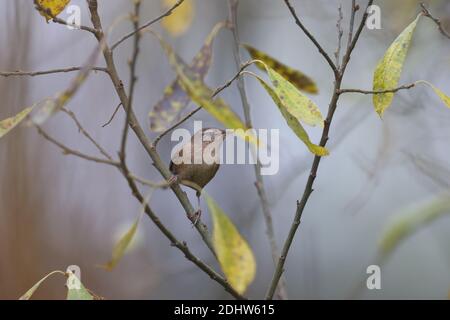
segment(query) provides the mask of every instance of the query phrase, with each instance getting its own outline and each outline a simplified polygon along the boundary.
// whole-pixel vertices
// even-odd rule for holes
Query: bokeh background
[[[450,111],[425,87],[399,92],[382,122],[374,111],[370,96],[351,94],[342,97],[331,134],[332,155],[323,160],[312,196],[307,207],[286,264],[286,274],[290,299],[335,298],[403,299],[428,298],[447,299],[450,286],[450,219],[446,216],[421,229],[401,244],[381,269],[381,290],[363,290],[352,296],[353,288],[366,279],[365,270],[375,257],[379,239],[390,217],[403,208],[427,199],[450,187],[449,163]],[[230,298],[224,290],[185,259],[147,219],[143,219],[135,246],[111,273],[95,266],[109,260],[116,239],[139,214],[139,205],[131,195],[126,183],[115,169],[66,156],[36,133],[33,128],[20,127],[0,141],[0,299],[16,299],[48,272],[75,264],[81,267],[83,284],[107,299],[201,299]],[[30,0],[0,0],[0,70],[40,70],[81,65],[96,43],[91,35],[46,22],[35,10]],[[313,98],[325,114],[332,90],[332,74],[313,46],[296,26],[282,0],[240,0],[239,25],[241,41],[250,43],[311,76],[319,84],[320,94]],[[289,129],[268,96],[254,80],[246,79],[255,127],[260,128],[279,128],[282,143],[280,173],[265,178],[272,209],[278,243],[284,241],[295,211],[296,200],[301,196],[312,157]],[[274,270],[254,182],[253,168],[249,165],[224,165],[206,189],[232,218],[251,245],[257,258],[257,275],[247,294],[254,299],[263,297]],[[344,81],[344,87],[370,89],[375,65],[394,38],[420,12],[419,1],[411,0],[393,1],[377,0],[381,8],[382,30],[364,30],[354,53]],[[109,127],[102,128],[119,101],[105,75],[98,73],[91,76],[69,105],[96,139],[112,153],[118,151],[123,117],[122,111]],[[417,28],[400,83],[425,79],[450,94],[450,41],[442,36],[429,19],[422,19]],[[155,136],[146,127],[148,110],[161,98],[163,90],[175,76],[156,40],[146,35],[142,42],[142,51],[138,64],[138,81],[134,107],[148,135]],[[5,118],[67,87],[74,74],[61,74],[48,76],[0,78],[0,118]],[[337,6],[342,3],[346,27],[351,0],[292,0],[303,22],[331,54],[336,48]],[[228,10],[226,0],[195,0],[195,19],[186,34],[174,39],[157,27],[187,61],[193,57],[215,23],[226,18]],[[218,268],[171,191],[155,191],[151,204],[163,221],[205,261]],[[206,82],[213,87],[222,84],[235,73],[231,33],[222,30],[214,44],[214,61]],[[59,114],[45,124],[45,128],[60,140],[75,148],[91,153],[95,152],[65,115]],[[146,178],[161,179],[134,137],[130,134],[129,155],[133,170]],[[132,9],[131,0],[99,0],[102,19],[105,27]],[[65,297],[64,279],[55,277],[44,284],[34,297],[44,299],[61,299]],[[443,0],[425,1],[450,31],[450,2]],[[121,77],[127,79],[131,44],[130,40],[115,53]],[[143,22],[158,15],[163,11],[159,0],[143,0]],[[232,86],[221,95],[242,116],[241,104],[236,87]],[[167,136],[160,144],[161,155],[168,163],[172,144]],[[110,36],[113,41],[132,28],[129,23],[121,23]],[[82,24],[90,24],[85,1],[71,0],[82,8]],[[195,117],[212,126],[219,125],[204,112]],[[313,128],[311,135],[317,141],[321,131]],[[202,207],[205,221],[210,223],[206,207]],[[192,131],[192,121],[184,125]],[[193,201],[195,193],[188,191]]]

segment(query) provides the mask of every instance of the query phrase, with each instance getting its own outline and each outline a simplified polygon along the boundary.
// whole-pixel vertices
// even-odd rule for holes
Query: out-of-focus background
[[[20,127],[0,141],[0,299],[16,299],[49,271],[75,264],[81,267],[83,284],[107,299],[230,298],[224,290],[185,259],[147,219],[143,219],[135,246],[111,273],[95,266],[109,260],[114,243],[139,214],[139,205],[131,195],[126,183],[115,169],[64,155],[30,128]],[[348,298],[356,285],[367,278],[366,269],[376,254],[379,239],[390,217],[404,207],[428,199],[450,186],[449,140],[450,136],[450,111],[424,86],[398,93],[382,122],[374,111],[370,96],[351,94],[342,97],[331,134],[331,156],[323,160],[312,196],[307,206],[286,265],[289,298]],[[0,0],[0,70],[40,70],[82,65],[97,43],[91,35],[43,21],[30,0]],[[381,269],[381,290],[362,290],[356,297],[373,299],[448,298],[450,284],[450,218],[444,217],[420,230],[401,244]],[[241,40],[263,50],[309,75],[319,84],[320,94],[312,97],[325,114],[332,90],[332,73],[317,51],[297,27],[283,2],[274,0],[240,0],[239,25]],[[289,129],[268,96],[254,80],[248,78],[246,82],[256,128],[279,128],[282,144],[280,173],[264,178],[273,210],[277,241],[284,241],[295,211],[296,200],[301,196],[312,157]],[[262,299],[273,272],[270,250],[254,184],[253,168],[249,165],[224,165],[206,189],[232,218],[253,249],[257,259],[257,275],[247,294]],[[381,7],[382,30],[364,30],[353,56],[343,86],[370,90],[374,67],[391,42],[420,12],[419,0],[381,1],[374,2]],[[430,19],[421,19],[417,28],[400,83],[425,79],[450,94],[450,41],[442,36]],[[123,118],[121,111],[109,127],[102,128],[119,101],[105,74],[92,75],[69,105],[99,142],[113,154],[118,150]],[[163,90],[175,76],[155,39],[145,35],[138,65],[138,80],[134,106],[142,124],[146,124],[148,111],[161,98]],[[0,120],[68,87],[74,74],[59,74],[50,76],[0,78]],[[336,25],[338,6],[342,4],[345,27],[349,16],[351,0],[292,0],[299,16],[331,55],[337,46]],[[188,62],[195,54],[214,24],[227,18],[227,2],[220,0],[196,0],[194,21],[185,35],[169,40]],[[218,267],[171,191],[155,191],[151,204],[163,221],[205,261]],[[235,73],[231,33],[222,30],[214,45],[214,61],[206,82],[213,87],[222,84]],[[95,152],[65,115],[59,114],[44,125],[47,130],[70,146],[91,153]],[[134,137],[130,134],[129,155],[132,168],[142,176],[156,181],[160,178]],[[131,0],[99,0],[100,11],[105,27],[132,9]],[[55,277],[44,284],[35,298],[61,299],[66,294],[62,279]],[[450,31],[450,2],[443,0],[425,1]],[[128,80],[129,41],[115,53],[121,77]],[[163,12],[159,0],[143,0],[143,22]],[[241,105],[236,87],[232,86],[221,95],[242,116]],[[110,36],[113,41],[131,29],[130,23],[121,23]],[[168,137],[160,145],[162,156],[168,163],[172,144]],[[82,8],[82,24],[91,25],[85,1],[71,0]],[[219,125],[204,112],[196,116],[210,126]],[[321,129],[313,129],[311,135],[317,142]],[[207,209],[203,207],[205,221],[210,224]],[[183,125],[192,131],[192,121]],[[363,8],[367,1],[357,1]]]

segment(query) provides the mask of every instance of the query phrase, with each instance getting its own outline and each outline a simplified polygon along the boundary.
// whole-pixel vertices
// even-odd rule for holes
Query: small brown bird
[[[180,150],[174,153],[169,169],[176,177],[180,183],[197,191],[198,205],[199,206],[198,215],[200,214],[200,197],[202,190],[213,178],[216,174],[220,166],[220,148],[225,138],[226,134],[225,130],[214,128],[206,128],[196,132],[190,141],[181,146]]]

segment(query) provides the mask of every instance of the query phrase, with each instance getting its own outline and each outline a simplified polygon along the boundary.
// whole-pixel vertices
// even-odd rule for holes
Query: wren
[[[214,128],[205,128],[196,132],[189,142],[182,145],[180,149],[173,154],[170,165],[170,170],[174,175],[180,184],[187,186],[195,190],[198,201],[198,215],[200,215],[200,198],[202,190],[215,176],[220,166],[220,148],[226,136],[225,130]]]

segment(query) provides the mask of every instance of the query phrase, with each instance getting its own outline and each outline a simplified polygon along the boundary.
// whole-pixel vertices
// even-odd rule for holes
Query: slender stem
[[[73,112],[67,109],[63,108],[62,107],[61,111],[67,114],[73,121],[76,125],[78,129],[95,147],[104,157],[110,160],[112,160],[112,158],[108,153],[87,131],[82,125],[81,123]]]
[[[297,201],[297,207],[292,225],[286,239],[274,273],[268,290],[266,295],[266,299],[272,299],[281,276],[284,270],[284,265],[294,238],[296,232],[301,222],[302,215],[308,201],[313,191],[313,187],[317,174],[321,159],[321,156],[315,156],[312,165],[301,200]],[[335,76],[335,81],[333,93],[329,106],[319,146],[325,147],[329,139],[329,134],[332,122],[337,106],[338,101],[340,96],[339,92],[344,74],[352,53],[364,27],[368,16],[367,9],[373,2],[373,0],[369,0],[368,4],[355,36],[352,41],[346,52],[343,59],[341,68]]]
[[[401,90],[405,90],[413,88],[418,83],[415,83],[417,82],[405,85],[396,88],[383,90],[378,91],[374,91],[358,89],[339,89],[338,92],[339,94],[348,93],[353,93],[370,94],[372,95],[390,93],[394,93]]]
[[[449,39],[450,39],[450,33],[445,30],[442,25],[441,21],[433,16],[431,14],[427,8],[426,7],[424,3],[422,3],[420,4],[424,15],[425,16],[431,19],[437,25],[440,32],[443,35]]]
[[[352,42],[353,36],[354,22],[356,13],[359,9],[359,5],[356,4],[356,0],[352,0],[351,14],[350,18],[349,29],[347,47],[347,51],[350,46]]]
[[[21,76],[28,76],[32,77],[46,75],[61,73],[66,73],[78,71],[80,71],[85,67],[70,67],[68,68],[54,69],[50,70],[38,71],[22,71],[18,70],[14,71],[0,71],[0,76],[6,77]],[[94,71],[99,71],[107,73],[107,72],[106,68],[100,67],[94,67],[90,69]]]
[[[136,67],[140,50],[140,43],[141,35],[138,31],[134,35],[133,51],[132,56],[129,63],[130,71],[130,75],[128,97],[128,104],[121,140],[121,145],[119,155],[121,159],[125,159],[126,155],[126,147],[129,129],[129,125],[130,115],[133,110],[133,103],[134,91],[137,80],[136,71]],[[141,0],[134,0],[134,11],[132,17],[133,25],[135,29],[138,27],[140,19]]]
[[[322,47],[311,33],[303,24],[300,20],[296,13],[295,9],[294,9],[289,0],[284,0],[285,3],[294,18],[296,23],[301,29],[304,33],[312,42],[316,47],[320,53],[325,59],[333,71],[336,76],[338,72],[338,70],[337,66],[334,63],[331,58]]]
[[[137,27],[132,31],[124,36],[119,40],[111,46],[111,51],[113,51],[122,43],[126,40],[155,23],[172,14],[173,11],[185,1],[183,0],[178,0],[177,2],[164,13],[156,18],[153,19],[143,25],[139,27]]]
[[[90,161],[98,163],[105,164],[117,167],[119,163],[109,159],[104,159],[88,155],[85,154],[79,151],[72,149],[68,147],[51,136],[42,128],[38,125],[36,124],[33,126],[35,126],[38,132],[42,137],[56,146],[62,150],[64,154],[71,155]]]
[[[229,0],[229,18],[234,40],[233,45],[233,49],[236,66],[240,69],[238,73],[237,84],[242,104],[247,129],[248,128],[252,128],[251,108],[247,98],[244,77],[240,74],[243,72],[239,44],[240,43],[238,29],[237,16],[239,0]],[[273,262],[276,266],[277,259],[279,254],[279,250],[276,241],[272,218],[272,215],[269,202],[265,188],[263,178],[261,172],[261,164],[257,156],[257,160],[254,168],[256,180],[255,184],[260,201],[266,226],[266,233],[269,240]],[[281,299],[287,299],[287,293],[285,280],[283,276],[278,287],[278,294]]]

